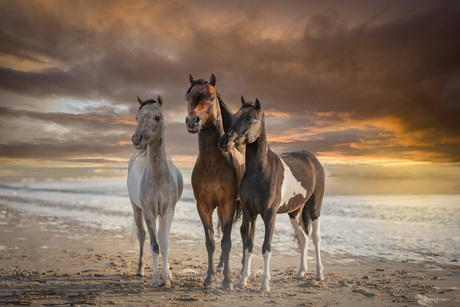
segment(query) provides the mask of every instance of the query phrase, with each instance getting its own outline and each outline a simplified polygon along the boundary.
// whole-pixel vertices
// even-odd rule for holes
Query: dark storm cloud
[[[32,111],[14,109],[9,107],[0,107],[0,118],[23,117],[64,125],[69,124],[69,122],[76,123],[80,122],[84,124],[92,124],[96,125],[100,124],[105,125],[117,125],[116,129],[128,129],[132,130],[133,125],[136,125],[135,120],[130,116],[128,114],[118,113],[111,108],[98,108],[98,112],[82,113],[78,114],[59,112],[51,112],[47,113]]]
[[[460,162],[460,156],[460,56],[460,5],[454,1],[387,2],[383,1],[321,2],[242,2],[216,3],[172,1],[81,1],[75,2],[33,1],[10,1],[0,3],[0,55],[15,59],[0,68],[0,90],[39,98],[62,97],[86,100],[102,100],[129,106],[129,114],[111,113],[110,108],[74,115],[69,114],[21,112],[13,109],[2,109],[3,116],[20,118],[26,117],[58,124],[87,124],[104,135],[120,129],[129,140],[129,122],[137,110],[132,103],[137,95],[145,99],[161,94],[165,100],[165,110],[186,110],[184,95],[188,85],[188,74],[192,73],[195,78],[208,78],[212,72],[217,75],[217,87],[235,112],[239,106],[239,97],[244,94],[247,99],[259,98],[265,110],[288,112],[293,116],[291,126],[317,135],[287,143],[273,143],[273,147],[286,151],[307,145],[309,150],[322,153],[333,152],[347,156],[368,156],[397,157],[439,162]],[[167,127],[167,139],[174,154],[196,154],[196,145],[184,152],[182,144],[196,142],[195,138],[185,133],[182,125],[174,123]],[[359,123],[382,119],[397,120],[400,125],[396,128]],[[360,127],[325,132],[324,125],[339,126],[347,121]],[[87,152],[105,154],[106,150],[88,141]],[[19,143],[1,152],[12,152],[28,145]],[[64,143],[54,150],[70,153],[70,147]],[[268,131],[275,133],[286,128],[284,122]],[[324,118],[314,113],[331,113],[325,125]],[[47,149],[37,150],[48,156]]]
[[[102,162],[102,159],[77,159],[81,157],[107,156],[112,158],[121,157],[127,159],[135,150],[130,142],[137,125],[134,119],[125,112],[117,112],[111,107],[85,108],[91,112],[77,114],[58,112],[45,113],[33,111],[19,110],[7,107],[0,107],[0,120],[23,118],[28,122],[36,120],[49,124],[54,123],[66,128],[65,132],[54,133],[38,131],[42,136],[27,142],[19,141],[12,141],[0,145],[0,158],[39,159],[52,159],[56,161],[95,163]],[[197,155],[196,137],[187,137],[183,140],[177,141],[177,137],[187,134],[184,124],[172,123],[166,123],[165,139],[168,146],[168,153],[172,155]],[[184,146],[189,149],[184,152]]]
[[[13,142],[6,144],[0,144],[0,157],[4,158],[25,159],[48,160],[62,160],[64,156],[67,159],[72,158],[98,156],[104,156],[114,158],[118,158],[121,156],[129,156],[129,153],[133,153],[132,145],[128,144],[124,145],[111,145],[111,143],[103,140],[79,139],[73,140],[39,139],[34,142]]]

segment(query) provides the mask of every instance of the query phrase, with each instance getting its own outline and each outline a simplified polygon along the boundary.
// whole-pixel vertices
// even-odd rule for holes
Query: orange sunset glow
[[[217,88],[234,113],[239,109],[241,95],[248,101],[260,100],[266,116],[266,128],[271,149],[277,153],[305,149],[315,154],[327,169],[328,194],[391,193],[460,193],[460,4],[452,1],[321,1],[149,1],[70,1],[0,1],[0,181],[99,176],[126,176],[128,161],[134,150],[131,140],[136,124],[137,96],[146,99],[162,96],[166,125],[165,139],[167,151],[179,167],[188,171],[193,167],[198,151],[197,136],[189,134],[185,127],[187,108],[184,96],[189,84],[188,75],[208,80],[213,72],[217,78]]]

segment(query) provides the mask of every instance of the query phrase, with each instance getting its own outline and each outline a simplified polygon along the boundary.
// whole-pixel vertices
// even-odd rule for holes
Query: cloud
[[[188,161],[198,153],[196,136],[187,134],[183,123],[187,106],[184,98],[190,72],[195,78],[209,78],[212,72],[217,76],[217,87],[234,112],[239,108],[241,95],[250,100],[259,99],[266,114],[270,146],[278,152],[305,148],[324,157],[387,159],[459,164],[460,160],[460,57],[460,5],[451,1],[420,1],[416,2],[358,1],[350,5],[337,0],[324,3],[296,1],[210,2],[198,1],[86,1],[68,2],[44,0],[40,1],[5,1],[0,3],[0,111],[2,140],[0,144],[0,156],[10,159],[63,159],[69,163],[104,163],[105,159],[126,159],[132,151],[130,140],[135,125],[136,95],[146,99],[162,95],[165,102],[163,108],[168,117],[165,136],[169,152]],[[53,112],[52,105],[60,100],[78,101],[83,104],[91,102],[92,106]]]

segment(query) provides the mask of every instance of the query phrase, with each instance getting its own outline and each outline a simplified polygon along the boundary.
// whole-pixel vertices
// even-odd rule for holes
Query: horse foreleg
[[[262,284],[260,288],[262,292],[263,291],[269,292],[270,290],[269,281],[271,277],[270,275],[270,271],[269,267],[271,255],[271,243],[275,225],[276,213],[270,210],[263,218],[265,226],[265,235],[264,242],[262,248],[262,253],[264,260],[264,271]]]
[[[315,247],[316,257],[316,268],[317,270],[316,275],[316,279],[319,280],[324,280],[323,273],[322,274],[323,269],[320,252],[321,241],[320,226],[320,218],[319,216],[317,220],[312,221],[312,240]]]
[[[206,247],[208,255],[208,263],[207,276],[204,282],[204,286],[210,286],[212,283],[212,276],[215,272],[214,271],[214,258],[215,244],[213,227],[212,216],[213,210],[207,210],[204,207],[197,204],[197,209],[203,225],[206,239]]]
[[[140,249],[139,253],[140,252],[138,265],[138,269],[136,273],[136,276],[144,276],[144,266],[145,266],[143,261],[144,251],[144,246],[146,234],[143,223],[143,218],[142,209],[141,209],[131,201],[133,209],[134,216],[134,220],[137,228],[137,235],[139,243]]]
[[[166,287],[170,287],[171,285],[172,276],[169,270],[169,266],[168,259],[170,245],[169,242],[169,236],[172,222],[174,214],[174,211],[168,212],[164,217],[160,217],[159,230],[159,235],[160,247],[162,255],[163,264],[162,269],[162,284]]]
[[[249,215],[245,215],[244,218],[245,223],[246,235],[244,239],[245,244],[244,257],[243,269],[241,274],[241,278],[238,283],[236,287],[243,287],[247,286],[248,277],[251,275],[251,260],[253,252],[256,221],[256,217],[250,217]]]
[[[295,215],[290,215],[290,221],[296,232],[298,237],[300,248],[300,255],[301,253],[300,261],[300,265],[298,273],[295,276],[295,278],[300,279],[304,278],[306,274],[307,270],[307,255],[308,237],[303,228],[301,227],[299,218],[301,217],[300,211],[297,211]]]
[[[222,284],[222,288],[225,289],[233,289],[233,285],[231,281],[230,274],[229,261],[230,257],[231,245],[231,240],[232,220],[225,222],[223,231],[223,237],[221,243],[222,252],[224,263],[223,274],[224,278]]]
[[[219,260],[219,262],[216,268],[216,273],[219,273],[223,271],[224,267],[224,253],[222,249],[221,254]],[[224,225],[222,222],[223,220],[221,207],[217,207],[217,212],[219,220],[219,226],[223,227],[222,228],[221,230],[223,235],[224,231]]]
[[[144,212],[144,217],[146,224],[150,237],[150,250],[152,258],[152,266],[153,270],[152,277],[153,278],[151,284],[152,286],[157,287],[160,285],[159,282],[158,259],[159,252],[159,248],[157,240],[156,229],[156,218],[150,213]]]

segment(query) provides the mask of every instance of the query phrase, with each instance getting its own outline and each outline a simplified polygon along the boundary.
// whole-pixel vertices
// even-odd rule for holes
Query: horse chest
[[[174,207],[173,205],[171,208],[171,204],[175,204],[177,201],[177,185],[172,183],[171,177],[167,181],[165,177],[160,179],[144,177],[141,182],[140,189],[140,198],[143,208],[149,210],[155,215],[159,214],[163,216],[169,209]]]

